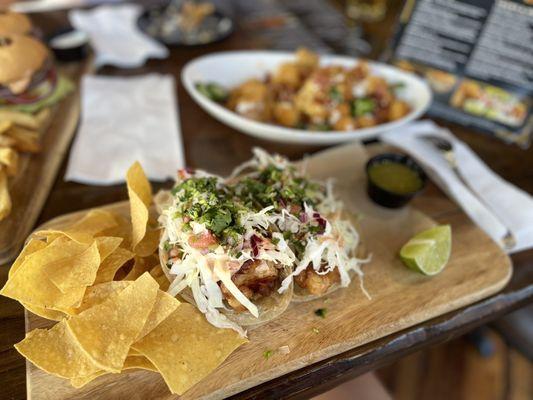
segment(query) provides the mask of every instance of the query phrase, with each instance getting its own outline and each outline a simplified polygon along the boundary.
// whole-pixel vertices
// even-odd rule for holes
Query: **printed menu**
[[[526,146],[530,143],[533,125],[532,105],[533,89],[533,0],[407,0],[401,15],[399,25],[392,44],[392,63],[402,68],[423,76],[433,90],[434,98],[429,114],[439,117],[495,135],[507,141]]]

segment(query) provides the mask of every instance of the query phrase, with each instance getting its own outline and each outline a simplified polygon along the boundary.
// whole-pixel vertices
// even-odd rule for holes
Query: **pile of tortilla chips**
[[[47,319],[59,321],[51,329],[36,329],[28,333],[25,339],[15,345],[16,349],[36,366],[51,374],[68,379],[74,387],[80,387],[106,373],[119,373],[128,369],[143,369],[160,372],[172,393],[181,394],[207,375],[245,341],[235,331],[216,328],[207,322],[199,311],[191,305],[180,302],[166,293],[168,283],[160,267],[157,255],[159,232],[152,224],[149,207],[152,201],[151,187],[140,165],[136,163],[128,170],[127,183],[130,200],[130,219],[117,213],[100,209],[91,210],[83,218],[68,226],[35,232],[11,268],[7,282],[0,294],[18,300],[30,311]]]
[[[40,137],[43,130],[47,128],[51,118],[51,112],[49,108],[45,108],[36,114],[30,114],[18,111],[4,110],[0,108],[0,220],[5,218],[11,213],[12,203],[8,188],[8,178],[16,176],[20,169],[21,162],[19,153],[36,153],[40,151]]]

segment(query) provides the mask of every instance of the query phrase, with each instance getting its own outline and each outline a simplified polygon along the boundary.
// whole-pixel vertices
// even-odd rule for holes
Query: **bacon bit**
[[[258,236],[254,234],[255,235],[252,235],[250,239],[250,243],[252,248],[253,256],[256,257],[259,255],[259,249],[258,244],[261,243],[262,239]]]
[[[330,81],[329,77],[327,73],[322,71],[318,71],[315,75],[313,80],[314,80],[315,83],[322,88],[322,89],[327,87],[328,86]]]
[[[199,249],[206,249],[210,246],[218,243],[215,237],[211,232],[207,231],[200,234],[191,236],[188,241],[189,245],[194,248]]]
[[[188,216],[184,216],[183,219],[184,223],[187,223],[191,221],[191,218]]]

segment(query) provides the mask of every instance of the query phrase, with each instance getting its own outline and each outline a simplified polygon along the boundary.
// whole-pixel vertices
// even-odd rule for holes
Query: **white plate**
[[[399,91],[398,96],[409,103],[413,109],[408,115],[398,120],[372,127],[346,131],[313,132],[300,129],[288,128],[266,123],[258,122],[239,115],[206,97],[196,89],[195,84],[203,82],[215,82],[227,88],[232,88],[251,78],[264,78],[268,72],[273,72],[281,63],[294,59],[294,53],[269,51],[234,51],[215,53],[200,57],[189,62],[182,71],[181,78],[186,89],[195,101],[208,113],[222,122],[246,134],[266,140],[291,143],[324,145],[375,138],[384,132],[398,127],[421,116],[429,106],[432,97],[430,89],[424,81],[412,74],[404,72],[394,67],[378,63],[370,63],[372,74],[383,76],[388,81],[392,83],[404,83],[405,87]],[[350,67],[355,65],[359,60],[350,57],[340,56],[322,55],[319,60],[321,65],[335,64]]]

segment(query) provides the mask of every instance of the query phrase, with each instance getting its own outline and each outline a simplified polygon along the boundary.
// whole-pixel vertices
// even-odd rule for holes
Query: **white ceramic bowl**
[[[274,124],[258,122],[239,115],[206,97],[196,89],[195,84],[199,83],[215,82],[227,88],[232,88],[249,79],[254,78],[263,79],[268,72],[272,72],[282,63],[294,59],[294,53],[270,51],[233,51],[227,52],[215,53],[200,57],[189,62],[182,71],[181,78],[186,89],[195,101],[207,112],[220,121],[246,134],[263,139],[280,142],[304,144],[326,145],[352,141],[376,138],[382,133],[400,126],[421,116],[429,106],[432,96],[428,85],[422,80],[416,76],[388,65],[377,63],[369,63],[373,74],[382,76],[391,83],[397,83],[401,82],[405,85],[403,89],[399,91],[398,96],[409,103],[412,107],[412,111],[406,116],[398,120],[367,128],[358,129],[351,131],[339,131],[317,132],[279,126]],[[356,64],[358,60],[354,58],[343,56],[321,55],[320,60],[321,65],[335,64],[350,67]]]

